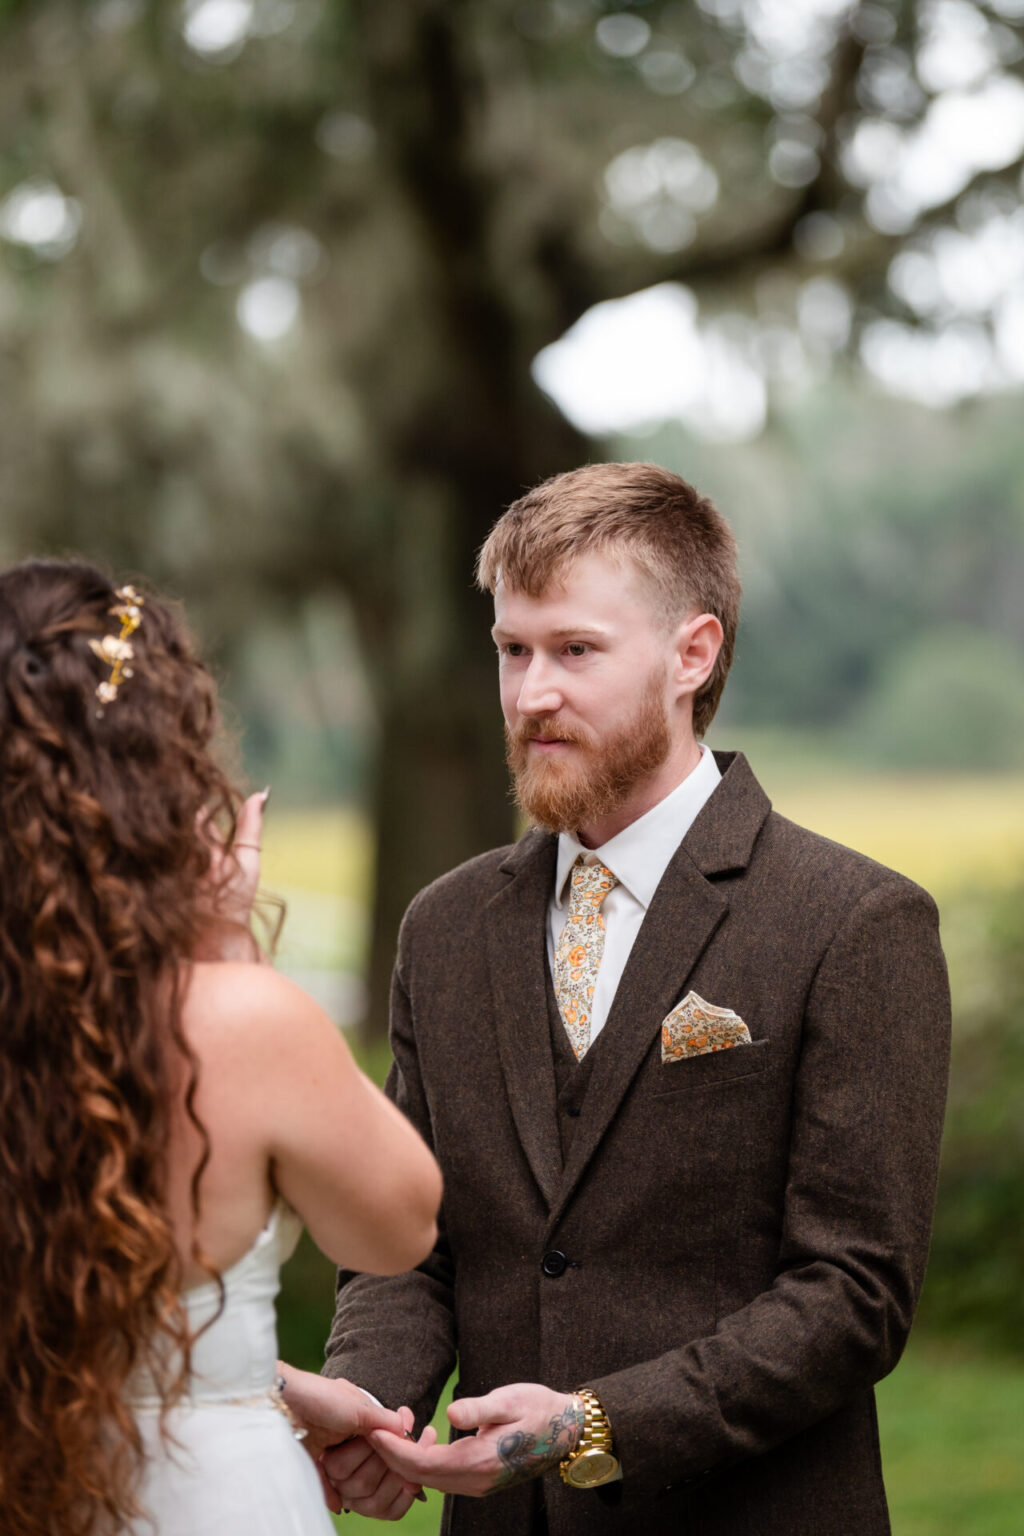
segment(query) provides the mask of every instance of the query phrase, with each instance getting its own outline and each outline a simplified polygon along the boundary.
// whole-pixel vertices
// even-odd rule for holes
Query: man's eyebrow
[[[559,639],[568,637],[581,638],[606,638],[612,632],[607,628],[586,624],[561,626],[546,632],[552,638]],[[513,639],[515,633],[496,623],[491,630],[492,637],[496,639],[500,638]]]
[[[563,638],[571,636],[578,638],[590,637],[595,638],[604,638],[611,632],[605,627],[583,624],[585,625],[572,625],[562,626],[551,631],[552,636],[556,638]]]

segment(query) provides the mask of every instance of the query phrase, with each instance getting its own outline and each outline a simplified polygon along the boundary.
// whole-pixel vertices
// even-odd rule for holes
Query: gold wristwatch
[[[559,1464],[560,1477],[568,1486],[581,1489],[595,1488],[609,1482],[619,1474],[620,1464],[613,1451],[611,1427],[598,1397],[587,1388],[573,1394],[582,1401],[584,1414],[584,1427],[578,1444],[568,1457]]]

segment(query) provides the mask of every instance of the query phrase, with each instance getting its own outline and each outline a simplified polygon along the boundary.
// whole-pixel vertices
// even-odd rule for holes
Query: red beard
[[[576,832],[583,824],[605,817],[620,808],[637,784],[661,767],[670,750],[671,741],[660,679],[651,677],[634,715],[623,728],[602,740],[582,728],[561,723],[557,715],[526,719],[513,732],[506,727],[507,762],[513,777],[516,803],[531,822],[554,832]],[[553,738],[573,744],[577,748],[564,759],[551,759],[528,751],[528,742],[539,737]]]

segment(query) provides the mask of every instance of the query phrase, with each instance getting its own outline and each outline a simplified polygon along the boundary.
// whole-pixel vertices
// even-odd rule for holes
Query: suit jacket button
[[[550,1278],[558,1278],[565,1272],[569,1262],[564,1254],[556,1249],[545,1253],[541,1261],[541,1268],[543,1273]]]

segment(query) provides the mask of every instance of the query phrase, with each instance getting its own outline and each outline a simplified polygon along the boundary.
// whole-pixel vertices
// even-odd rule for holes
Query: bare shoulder
[[[297,985],[270,966],[239,962],[200,962],[193,964],[184,1005],[184,1021],[191,1040],[201,1055],[213,1054],[223,1059],[238,1055],[257,1065],[270,1058],[278,1062],[293,1061],[311,1051],[340,1050],[336,1027],[321,1007]]]

